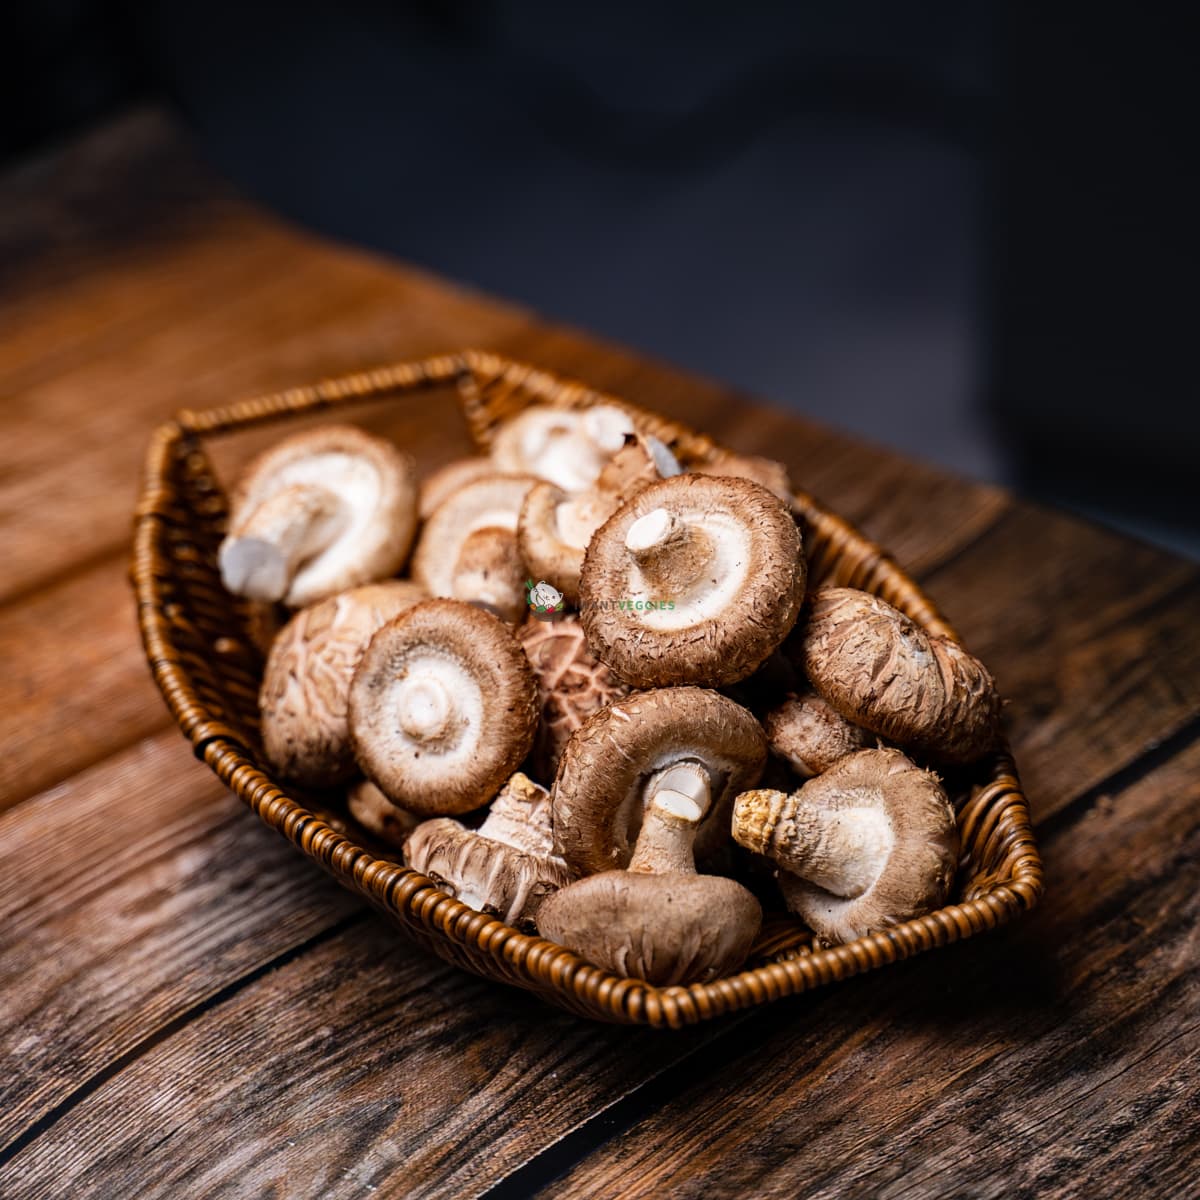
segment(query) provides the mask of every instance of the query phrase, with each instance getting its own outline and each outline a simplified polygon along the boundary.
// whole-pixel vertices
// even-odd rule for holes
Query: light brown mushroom
[[[597,712],[571,736],[563,752],[553,789],[555,845],[563,858],[581,875],[627,866],[632,855],[645,808],[657,791],[674,790],[692,798],[703,808],[695,848],[701,862],[710,858],[729,841],[729,815],[734,796],[758,782],[768,752],[762,728],[750,713],[719,693],[690,686],[635,693]]]
[[[765,487],[789,506],[792,502],[793,488],[787,468],[781,463],[764,457],[736,454],[729,451],[717,450],[709,461],[703,465],[690,468],[696,473],[715,476],[730,476],[749,479]]]
[[[814,691],[794,694],[764,716],[763,723],[771,750],[787,761],[802,779],[821,774],[847,755],[872,746],[875,740],[868,732],[843,717]]]
[[[991,676],[983,664],[952,641],[931,635],[884,600],[856,589],[825,587],[815,592],[799,641],[798,656],[813,687],[845,718],[902,746],[945,762],[971,762],[996,744],[1000,733],[1000,701]]]
[[[529,490],[522,507],[518,531],[520,550],[531,578],[550,582],[573,605],[578,604],[580,577],[585,551],[597,529],[618,509],[652,482],[680,473],[679,465],[667,447],[655,438],[630,435],[602,471],[593,485],[573,495],[544,480]]]
[[[457,599],[481,605],[510,623],[520,622],[526,612],[524,586],[526,575],[516,536],[519,514],[527,493],[536,481],[532,476],[488,475],[468,482],[444,500],[424,526],[413,559],[412,574],[433,596]]]
[[[701,800],[663,785],[652,794],[628,869],[595,874],[559,891],[541,906],[537,924],[541,935],[564,946],[602,969],[662,986],[708,981],[734,970],[744,962],[762,924],[761,906],[750,892],[732,879],[696,873],[692,847],[705,811]]]
[[[520,772],[511,777],[491,805],[487,817],[476,831],[447,816],[420,823],[407,839],[404,849],[406,864],[425,875],[473,909],[497,915],[502,921],[532,931],[539,907],[549,895],[572,882],[575,876],[565,863],[554,854],[550,828],[550,806],[548,792]]]
[[[262,744],[268,761],[284,777],[310,787],[326,787],[342,782],[355,772],[348,722],[348,699],[353,673],[372,636],[386,622],[427,597],[424,589],[410,582],[396,580],[353,588],[296,613],[272,643],[259,693]]]
[[[635,432],[632,418],[622,409],[607,404],[581,410],[564,409],[543,405],[535,405],[527,408],[499,428],[493,439],[490,453],[498,470],[509,473],[533,474],[569,493],[584,490],[594,483],[606,463],[623,445],[626,435]]]
[[[823,941],[834,944],[850,941],[926,913],[947,901],[959,853],[959,835],[952,808],[936,775],[917,767],[898,749],[863,750],[844,758],[791,795],[769,790],[750,791],[737,797],[732,824],[734,838],[741,846],[769,857],[781,868],[779,883],[789,909],[801,916]]]
[[[628,694],[629,688],[591,654],[577,617],[564,617],[551,621],[530,619],[517,634],[537,678],[541,716],[531,759],[535,774],[539,779],[552,780],[568,738],[595,712]]]
[[[536,683],[529,662],[509,629],[494,616],[474,606],[453,600],[429,600],[415,606],[376,632],[353,675],[349,703],[351,736],[359,768],[397,805],[424,816],[458,814],[483,806],[522,762],[532,746],[538,716]]]
[[[626,681],[642,688],[678,683],[727,685],[750,676],[785,638],[796,621],[804,595],[805,567],[799,531],[787,507],[766,489],[745,479],[684,474],[649,485],[615,514],[595,534],[585,556],[580,589],[580,611],[587,637],[595,653]]]
[[[392,803],[374,783],[364,779],[357,782],[347,793],[347,807],[352,817],[365,829],[379,840],[398,849],[402,848],[407,837],[421,822],[421,818]]]
[[[228,534],[218,550],[222,582],[231,593],[262,601],[282,601],[292,607],[302,607],[359,584],[386,579],[403,566],[416,530],[416,483],[412,460],[390,443],[353,426],[336,424],[293,435],[257,457],[246,470],[233,497]]]
[[[418,511],[421,521],[428,520],[447,498],[466,484],[482,477],[496,474],[496,466],[489,457],[473,456],[453,460],[439,468],[421,481],[419,489]]]

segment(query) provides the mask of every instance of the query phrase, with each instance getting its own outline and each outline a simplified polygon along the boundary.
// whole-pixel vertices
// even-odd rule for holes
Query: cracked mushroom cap
[[[622,409],[606,404],[583,410],[562,409],[544,405],[532,405],[506,422],[496,431],[491,448],[491,456],[499,471],[519,474],[530,473],[570,493],[584,490],[595,482],[606,463],[622,446],[627,435],[635,432],[632,418]]]
[[[421,823],[421,818],[393,804],[374,783],[364,779],[355,784],[347,793],[347,807],[350,814],[362,827],[379,840],[398,849],[402,848],[407,837]]]
[[[798,648],[804,669],[813,687],[839,712],[849,720],[896,743],[946,762],[970,762],[995,745],[1000,735],[1000,701],[991,676],[983,664],[952,641],[931,635],[884,600],[856,589],[826,587],[814,592]]]
[[[762,924],[761,906],[748,890],[730,878],[696,874],[692,846],[704,813],[700,802],[667,788],[657,793],[647,811],[629,869],[613,870],[590,876],[559,891],[542,906],[538,918],[539,932],[603,969],[661,986],[712,980],[743,964]]]
[[[779,881],[788,909],[798,914],[826,943],[844,943],[924,914],[946,902],[954,876],[960,845],[954,811],[936,775],[919,768],[897,749],[863,750],[845,758],[789,796],[773,790],[750,791],[737,797],[732,824],[734,839],[745,848],[767,856],[782,868]]]
[[[452,600],[429,600],[415,606],[375,633],[354,674],[350,692],[350,730],[356,758],[362,771],[397,805],[423,816],[458,814],[480,807],[492,797],[530,751],[537,723],[536,683],[529,663],[510,630],[495,617],[471,605]]]
[[[496,467],[488,457],[472,456],[453,460],[436,470],[420,482],[419,492],[418,511],[421,520],[426,522],[447,498],[466,484],[482,477],[496,474]]]
[[[413,463],[391,443],[350,425],[332,425],[290,436],[253,460],[240,480],[232,503],[228,534],[219,548],[219,563],[224,586],[235,595],[301,608],[356,585],[386,578],[398,572],[407,557],[416,529],[416,484]]]
[[[512,776],[492,804],[484,823],[475,831],[446,816],[423,822],[409,835],[404,848],[406,865],[425,875],[471,908],[498,916],[503,922],[532,931],[539,907],[547,897],[576,878],[564,862],[554,854],[550,828],[549,793],[520,772]]]
[[[651,483],[680,473],[680,467],[671,452],[659,439],[630,434],[591,487],[573,494],[542,480],[527,492],[517,532],[521,553],[532,578],[546,580],[563,593],[571,604],[578,605],[580,578],[585,552],[596,530],[625,503]]]
[[[348,720],[348,698],[354,671],[373,634],[389,620],[427,597],[423,588],[404,580],[364,585],[336,595],[296,613],[272,643],[259,693],[262,744],[268,761],[284,777],[310,787],[326,787],[344,781],[355,772]]]
[[[412,563],[412,576],[434,596],[458,599],[483,606],[511,624],[521,620],[526,609],[524,587],[526,575],[516,536],[519,515],[526,495],[536,481],[532,476],[497,475],[493,473],[468,482],[444,500],[425,524]]]
[[[594,536],[585,556],[580,589],[580,612],[589,641],[597,655],[622,678],[640,688],[687,682],[721,687],[750,676],[793,629],[803,599],[806,575],[799,530],[788,508],[766,489],[746,479],[683,474],[648,486],[610,518]]]
[[[537,678],[539,703],[541,715],[531,761],[537,778],[549,780],[554,778],[562,752],[570,736],[598,710],[628,694],[629,688],[591,653],[577,617],[567,617],[553,621],[530,619],[517,634]]]
[[[734,796],[757,783],[766,760],[766,739],[761,727],[750,713],[719,693],[688,686],[635,693],[597,712],[570,737],[563,752],[553,789],[554,833],[557,851],[579,874],[590,874],[625,866],[632,856],[645,809],[657,790],[676,790],[701,802],[702,813],[695,849],[701,861],[712,857],[728,840],[730,811]]]
[[[814,691],[790,695],[783,703],[766,714],[763,723],[771,750],[786,760],[801,777],[807,778],[821,774],[843,757],[874,745],[874,739],[867,731],[847,720]]]

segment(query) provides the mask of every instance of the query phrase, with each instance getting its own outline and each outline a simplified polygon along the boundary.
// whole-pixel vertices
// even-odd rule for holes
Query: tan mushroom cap
[[[595,653],[621,677],[635,686],[650,687],[678,683],[727,685],[748,677],[784,639],[795,623],[804,596],[805,567],[799,530],[785,505],[763,487],[744,479],[684,474],[649,485],[599,528],[588,548],[581,577],[580,610],[585,630]]]
[[[696,853],[703,862],[729,841],[729,815],[734,796],[757,783],[766,760],[767,745],[761,726],[748,711],[715,691],[686,687],[635,693],[595,713],[566,742],[553,788],[554,832],[557,851],[579,874],[591,874],[629,864],[646,807],[657,790],[668,787],[702,800],[704,815],[697,834]]]
[[[412,577],[426,587],[431,595],[481,604],[513,624],[525,613],[524,590],[525,572],[516,537],[519,515],[526,495],[536,481],[532,476],[488,474],[465,484],[446,498],[425,524],[413,558]]]
[[[384,623],[427,597],[424,589],[406,580],[364,585],[336,595],[296,613],[275,639],[268,657],[259,694],[262,741],[267,760],[284,777],[311,787],[330,786],[348,779],[355,770],[348,723],[348,698],[354,671],[372,636]]]
[[[228,533],[218,552],[223,583],[230,592],[263,601],[281,601],[299,608],[360,584],[388,578],[402,567],[412,544],[417,522],[415,473],[411,459],[389,442],[351,425],[332,425],[293,435],[260,455],[250,464],[235,490]]]
[[[477,479],[496,473],[496,466],[489,457],[471,456],[453,460],[439,468],[421,481],[419,490],[418,513],[422,521],[428,520],[442,503],[463,486]]]
[[[421,818],[393,804],[374,783],[368,780],[360,780],[347,792],[347,807],[350,814],[362,827],[379,840],[398,849],[402,848],[407,837],[421,823]]]
[[[531,759],[535,775],[540,779],[553,780],[564,748],[571,735],[598,710],[628,694],[629,688],[591,653],[577,616],[545,621],[532,618],[519,630],[518,636],[537,678],[541,715]]]
[[[496,432],[491,445],[491,456],[498,470],[509,473],[531,473],[569,493],[584,490],[594,483],[606,463],[621,447],[627,434],[635,432],[632,417],[622,409],[608,404],[577,410],[558,408],[546,405],[532,405],[502,425]]]
[[[730,476],[749,479],[765,487],[785,503],[791,505],[793,489],[788,470],[784,464],[768,458],[749,455],[740,455],[729,451],[717,450],[710,461],[702,465],[691,468],[695,473],[718,476]]]
[[[538,917],[538,932],[607,971],[664,986],[711,980],[732,971],[744,962],[761,926],[762,909],[752,894],[732,879],[696,874],[691,850],[702,815],[701,806],[686,796],[668,791],[659,793],[647,811],[630,869],[605,871],[562,889],[543,904]]]
[[[874,738],[867,731],[847,720],[814,691],[791,695],[764,716],[763,723],[771,750],[786,760],[800,776],[806,778],[821,774],[836,762],[850,754],[873,746]]]
[[[424,816],[464,813],[485,804],[522,762],[532,744],[538,717],[536,684],[529,663],[509,629],[495,617],[474,606],[451,600],[428,600],[383,626],[373,637],[354,675],[350,693],[350,730],[359,768],[397,805]]]
[[[983,664],[952,641],[930,635],[909,618],[878,597],[853,589],[828,587],[814,593],[798,647],[803,667],[814,688],[846,719],[913,750],[947,762],[971,762],[997,743],[1000,732],[1000,701],[991,676]]]
[[[544,480],[531,488],[522,507],[518,529],[519,546],[531,578],[550,582],[573,605],[578,604],[580,578],[585,552],[596,531],[622,505],[655,480],[680,473],[680,467],[670,450],[658,439],[630,434],[591,487],[573,495]]]
[[[952,808],[936,775],[918,768],[898,749],[862,750],[845,758],[789,796],[770,790],[750,791],[739,796],[734,807],[732,830],[738,844],[772,859],[781,867],[780,886],[789,909],[801,916],[821,939],[837,945],[927,913],[947,901],[959,853],[959,835]]]
[[[421,823],[409,836],[404,847],[406,863],[476,910],[497,915],[504,922],[532,931],[539,907],[548,896],[571,883],[576,876],[554,853],[550,831],[550,805],[548,792],[521,773],[514,774],[493,802],[485,822],[475,831],[446,816]]]

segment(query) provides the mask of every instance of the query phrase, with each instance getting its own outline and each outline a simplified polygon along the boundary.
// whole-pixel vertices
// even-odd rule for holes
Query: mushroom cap
[[[719,693],[690,686],[635,693],[596,712],[570,738],[564,748],[552,791],[555,845],[560,855],[580,874],[594,874],[630,863],[646,805],[650,802],[656,782],[673,765],[698,764],[707,772],[711,799],[696,836],[696,858],[709,859],[729,838],[729,815],[734,796],[757,783],[766,759],[766,739],[761,727],[750,713]]]
[[[764,487],[744,479],[683,474],[650,485],[614,514],[595,534],[585,556],[580,589],[580,610],[585,630],[595,653],[626,681],[643,688],[684,682],[724,686],[750,676],[785,638],[796,621],[804,595],[805,567],[799,530],[789,510]],[[665,575],[648,575],[652,564],[643,556],[679,546],[702,557],[658,561]]]
[[[286,488],[309,486],[328,491],[337,497],[339,512],[337,531],[331,542],[299,564],[281,598],[289,607],[302,607],[359,584],[387,578],[402,568],[413,542],[417,521],[417,487],[412,459],[393,444],[352,425],[330,425],[292,435],[256,457],[247,467],[233,493],[228,537],[221,547],[223,576],[241,527],[259,507]]]
[[[628,694],[629,688],[591,653],[578,618],[571,616],[548,622],[531,618],[517,633],[537,678],[541,716],[531,759],[534,772],[539,779],[550,780],[554,778],[563,749],[571,735],[595,712]]]
[[[549,799],[546,790],[517,772],[497,798],[491,814],[479,830],[468,829],[452,818],[444,817],[423,822],[409,835],[404,848],[406,864],[433,880],[470,907],[499,916],[504,922],[532,930],[537,912],[546,898],[576,878],[563,861],[554,855],[549,832]]]
[[[424,816],[464,813],[485,804],[516,769],[532,745],[538,717],[536,684],[530,664],[509,629],[493,615],[466,603],[451,600],[427,600],[379,628],[355,671],[350,691],[350,727],[355,756],[361,769],[395,804]]]
[[[496,474],[496,467],[489,457],[471,456],[453,460],[437,469],[421,481],[419,488],[418,511],[421,521],[427,520],[446,499],[464,485],[482,477]]]
[[[793,490],[788,470],[782,463],[765,457],[737,454],[731,451],[717,450],[708,463],[690,469],[699,475],[730,476],[749,479],[765,487],[789,506],[792,502]]]
[[[562,592],[571,604],[578,604],[580,578],[585,552],[597,529],[623,504],[655,480],[679,473],[680,468],[670,451],[659,439],[629,434],[624,444],[604,467],[593,486],[574,495],[544,480],[529,490],[521,510],[518,532],[520,551],[532,578],[547,580]]]
[[[921,915],[945,902],[953,882],[960,842],[954,812],[937,777],[914,764],[896,749],[863,750],[844,758],[789,797],[778,792],[751,791],[737,797],[732,825],[735,840],[746,848],[766,855],[782,867],[779,883],[789,909],[801,916],[820,938],[829,943],[844,943]]]
[[[884,600],[856,589],[826,587],[814,592],[798,650],[811,685],[845,718],[898,744],[947,762],[970,762],[995,745],[1000,733],[1000,702],[992,677],[983,664],[952,641],[931,635]]]
[[[627,434],[635,432],[632,418],[622,409],[607,404],[583,410],[562,409],[546,405],[531,405],[499,427],[492,440],[491,455],[498,470],[510,473],[531,473],[568,492],[581,491],[594,483],[606,463],[621,447]]]
[[[489,606],[519,613],[523,608],[523,570],[516,541],[516,530],[524,497],[537,480],[531,475],[503,475],[491,473],[464,484],[442,502],[424,526],[413,557],[412,574],[433,596],[481,601]],[[480,564],[490,564],[481,596],[463,594],[480,586]],[[519,574],[514,593],[510,586]]]
[[[821,774],[846,755],[871,747],[874,740],[867,731],[847,720],[814,691],[792,694],[783,703],[764,715],[763,723],[771,750],[786,760],[800,776],[806,778]]]
[[[359,781],[347,792],[347,807],[350,814],[362,827],[379,840],[398,849],[402,848],[407,837],[420,823],[420,818],[392,803],[371,780],[364,779]]]
[[[295,614],[275,639],[268,656],[259,695],[262,740],[266,758],[281,775],[310,787],[328,787],[348,779],[355,771],[348,721],[348,699],[353,673],[372,636],[386,622],[427,597],[424,589],[410,582],[394,580],[355,588],[331,597]]]
[[[680,873],[656,875],[617,870],[594,875],[562,889],[543,903],[536,922],[541,935],[568,948],[602,969],[662,986],[708,981],[729,973],[744,962],[761,927],[761,906],[748,890],[730,878]]]

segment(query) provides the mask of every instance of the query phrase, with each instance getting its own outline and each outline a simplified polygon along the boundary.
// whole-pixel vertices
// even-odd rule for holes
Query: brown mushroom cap
[[[959,835],[952,808],[937,777],[915,765],[897,749],[875,749],[849,755],[790,796],[767,790],[744,792],[735,802],[732,826],[735,841],[746,848],[769,857],[781,867],[780,886],[790,910],[799,914],[821,939],[836,945],[919,916],[944,903],[951,888],[959,850]]]
[[[570,736],[598,710],[628,694],[629,688],[591,653],[577,617],[565,617],[550,621],[530,619],[517,633],[537,678],[541,716],[532,754],[533,769],[539,779],[550,780],[554,778],[562,752]]]
[[[519,773],[513,775],[492,805],[486,820],[478,830],[470,830],[451,818],[439,818],[421,823],[409,836],[404,847],[407,865],[432,879],[470,907],[497,915],[507,923],[531,929],[539,908],[548,895],[571,883],[575,876],[561,859],[554,855],[550,830],[550,807],[548,791]]]
[[[511,622],[520,619],[524,612],[524,570],[515,533],[524,497],[536,481],[531,475],[520,476],[489,474],[465,484],[446,498],[425,524],[413,558],[412,577],[428,589],[431,595],[479,603]]]
[[[691,469],[696,473],[707,475],[730,476],[749,479],[765,487],[789,506],[792,502],[793,490],[788,470],[782,463],[763,457],[737,454],[727,451],[717,450],[709,462]]]
[[[634,432],[633,420],[623,409],[608,404],[581,410],[563,409],[545,405],[532,405],[501,426],[495,433],[491,447],[492,459],[499,471],[511,473],[530,473],[568,492],[581,491],[592,485],[609,459],[620,449],[627,434]]]
[[[744,479],[683,474],[650,485],[617,512],[596,532],[585,557],[580,586],[580,611],[587,637],[595,653],[626,681],[643,688],[675,683],[729,684],[748,677],[783,640],[795,623],[804,594],[805,570],[799,531],[788,509],[765,488]]]
[[[867,731],[847,720],[815,692],[810,691],[800,694],[791,694],[785,702],[764,715],[763,723],[771,750],[787,761],[800,776],[806,778],[820,774],[847,755],[872,746],[874,739]]]
[[[223,582],[230,592],[263,601],[281,600],[292,607],[306,606],[345,589],[393,575],[405,562],[416,528],[416,483],[412,460],[389,442],[350,425],[332,425],[293,435],[252,460],[234,492],[228,535],[218,552]]]
[[[731,879],[696,874],[690,851],[702,811],[686,797],[660,794],[647,813],[631,868],[595,874],[558,892],[542,905],[538,918],[539,932],[606,970],[662,986],[712,980],[738,967],[745,959],[761,926],[761,907],[751,893]]]
[[[485,804],[520,764],[532,745],[538,717],[536,683],[528,661],[509,629],[494,616],[466,603],[449,600],[428,600],[383,626],[373,637],[356,670],[350,690],[350,730],[359,767],[395,804],[425,816],[464,813]]]
[[[531,488],[522,507],[518,529],[519,547],[531,578],[550,582],[572,604],[578,604],[580,578],[585,552],[597,529],[622,505],[652,482],[679,473],[680,469],[671,452],[658,439],[630,434],[591,487],[572,495],[544,480]]]
[[[418,513],[422,521],[428,520],[447,498],[466,484],[483,477],[496,474],[496,466],[488,457],[473,456],[453,460],[439,468],[421,481],[419,488]]]
[[[402,580],[361,586],[326,599],[294,615],[272,644],[259,694],[262,741],[267,760],[284,777],[312,787],[327,787],[349,778],[355,769],[348,722],[348,699],[353,673],[372,636],[384,623],[427,597],[422,587]]]
[[[814,592],[799,648],[802,664],[814,688],[845,718],[894,742],[946,762],[970,762],[995,745],[1000,733],[1000,701],[991,676],[983,664],[952,641],[931,635],[882,599],[856,589],[827,587]]]
[[[696,843],[696,854],[703,862],[727,843],[732,798],[758,781],[766,759],[766,742],[762,728],[750,713],[716,691],[687,687],[635,693],[595,713],[566,742],[553,788],[554,836],[559,854],[581,875],[625,866],[631,858],[647,803],[669,772],[686,777],[682,787],[708,796]]]
[[[350,814],[362,827],[379,840],[398,849],[402,848],[407,837],[420,824],[421,818],[393,804],[374,783],[364,779],[355,784],[347,793],[347,807]]]

